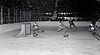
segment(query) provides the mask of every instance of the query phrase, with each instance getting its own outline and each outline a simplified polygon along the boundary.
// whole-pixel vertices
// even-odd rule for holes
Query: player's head
[[[63,22],[61,21],[58,23],[63,24]]]
[[[37,23],[35,21],[33,25],[37,25]]]
[[[94,21],[89,22],[94,25],[97,23]]]

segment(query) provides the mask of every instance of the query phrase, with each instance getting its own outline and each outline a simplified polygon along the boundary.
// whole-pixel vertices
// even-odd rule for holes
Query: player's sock
[[[69,35],[66,36],[69,37]]]
[[[64,35],[64,37],[69,37],[69,35]]]

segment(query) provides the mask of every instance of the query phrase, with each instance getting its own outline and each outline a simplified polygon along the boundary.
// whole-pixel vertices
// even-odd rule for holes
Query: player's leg
[[[33,36],[36,37],[38,36],[37,30],[33,30]]]
[[[100,40],[97,35],[94,35],[94,37],[98,40]]]
[[[100,35],[99,34],[96,30],[95,33],[100,40]]]
[[[70,29],[72,29],[72,24],[70,24]]]
[[[77,29],[76,25],[73,23],[73,26]]]
[[[57,32],[59,32],[63,30],[63,28],[58,28]]]
[[[89,33],[90,31],[92,35],[98,40],[100,39],[98,38],[97,34],[94,29],[90,27],[89,29]]]
[[[93,36],[98,40],[100,40],[98,36],[98,33],[95,31],[93,31]]]
[[[68,37],[70,35],[67,33],[67,29],[64,29],[64,34],[63,32],[64,37]]]
[[[95,35],[95,32],[92,30],[90,31],[93,36]]]

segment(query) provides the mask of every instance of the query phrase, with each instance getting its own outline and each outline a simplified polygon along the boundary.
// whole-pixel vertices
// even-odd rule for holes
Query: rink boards
[[[14,23],[12,24],[8,24],[0,25],[0,33],[3,33],[11,31],[16,30],[21,28],[22,23]],[[39,26],[58,26],[59,24],[59,22],[54,22],[56,21],[53,22],[49,21],[46,21],[42,22],[37,22]],[[82,22],[78,21],[76,22],[74,22],[76,26],[87,26],[88,27],[89,26],[89,22],[85,22],[81,21]],[[69,23],[67,21],[63,23],[66,24],[64,25],[69,26]],[[30,22],[32,26],[33,23],[34,22]],[[100,26],[100,22],[99,25],[97,26]]]

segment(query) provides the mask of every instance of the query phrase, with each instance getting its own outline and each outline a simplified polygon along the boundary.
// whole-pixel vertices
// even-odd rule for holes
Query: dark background
[[[10,20],[8,21],[12,23],[17,22],[18,22],[35,21],[33,20],[38,21],[47,21],[51,20],[52,21],[57,21],[64,20],[64,18],[60,19],[58,17],[81,17],[81,19],[76,20],[79,21],[85,21],[98,20],[100,15],[100,2],[96,0],[58,0],[56,8],[55,6],[56,0],[0,0],[0,5],[3,5],[4,13],[3,12],[4,16],[3,14],[4,18],[4,23],[8,23],[9,22],[6,20]],[[53,17],[53,14],[56,9],[57,13],[56,11],[57,15],[57,18],[54,20],[50,17]],[[10,19],[8,19],[7,15],[8,11],[7,13],[8,10],[6,9],[10,8],[11,12],[10,10]],[[14,19],[14,9],[16,9],[17,15],[16,15],[17,17],[14,21],[13,17]],[[71,14],[61,15],[58,13],[73,13]],[[19,9],[20,10],[22,11],[21,16],[22,16],[20,19],[20,13]],[[29,18],[29,11],[31,14],[31,18]],[[47,13],[52,13],[50,14],[45,14]],[[25,16],[24,14],[25,11]],[[26,16],[28,17],[23,17]]]

